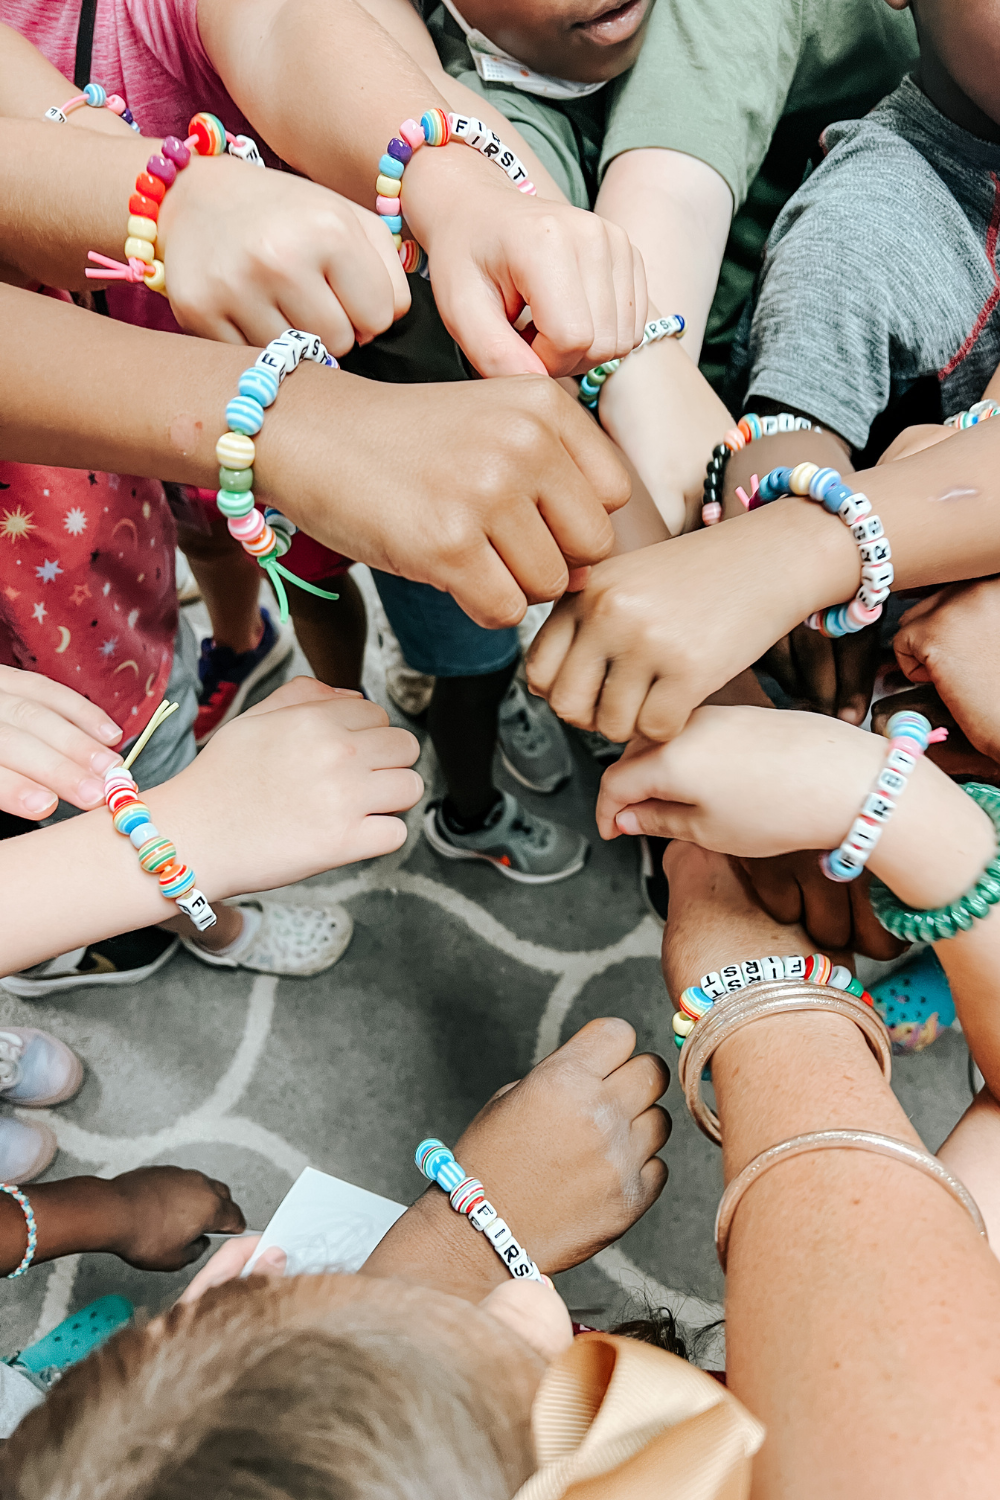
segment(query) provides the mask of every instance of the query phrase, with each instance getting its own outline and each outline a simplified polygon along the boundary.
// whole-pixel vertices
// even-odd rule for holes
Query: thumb
[[[644,802],[628,805],[620,809],[614,819],[614,832],[633,836],[644,835],[666,838],[678,837],[686,840],[688,835],[685,825],[691,810],[686,804],[666,802],[651,799]]]
[[[479,374],[487,378],[528,374],[549,374],[544,363],[510,323],[499,287],[484,275],[463,275],[458,267],[451,275],[445,267],[434,277],[435,262],[431,261],[431,278],[438,309],[445,326]]]

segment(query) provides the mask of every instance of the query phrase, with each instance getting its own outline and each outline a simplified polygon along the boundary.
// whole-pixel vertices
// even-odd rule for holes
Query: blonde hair
[[[143,1330],[127,1330],[63,1378],[43,1406],[30,1413],[6,1448],[0,1494],[19,1500],[470,1500],[508,1500],[533,1469],[527,1413],[512,1413],[499,1369],[471,1378],[436,1337],[431,1319],[420,1315],[417,1289],[399,1289],[404,1302],[381,1315],[377,1304],[323,1306],[320,1278],[297,1278],[271,1287],[255,1281],[228,1283]]]

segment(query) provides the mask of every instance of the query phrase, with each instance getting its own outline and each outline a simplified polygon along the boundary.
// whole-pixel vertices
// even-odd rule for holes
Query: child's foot
[[[66,1101],[77,1093],[83,1082],[83,1067],[76,1055],[64,1042],[44,1031],[32,1028],[11,1027],[0,1030],[0,1096],[7,1102],[24,1107],[49,1107]]]
[[[152,926],[116,936],[72,951],[0,980],[0,987],[24,999],[31,1000],[87,985],[106,986],[135,984],[149,977],[166,964],[180,945],[176,935],[157,926]]]
[[[515,676],[500,707],[498,719],[498,741],[501,758],[506,769],[518,782],[536,793],[547,795],[554,793],[569,780],[573,770],[572,755],[559,721],[540,699],[530,697]]]
[[[285,660],[293,651],[294,639],[291,629],[272,623],[268,610],[261,608],[263,631],[259,644],[252,650],[236,654],[229,646],[216,646],[210,637],[203,639],[198,669],[200,682],[198,712],[194,728],[196,745],[201,749],[217,731],[241,712],[251,689]]]
[[[331,967],[347,950],[353,931],[353,921],[340,905],[318,908],[267,901],[243,900],[228,909],[242,912],[243,925],[238,937],[222,949],[212,950],[196,940],[184,937],[180,940],[189,952],[208,965],[232,969],[243,969],[285,976],[310,976]]]
[[[55,1134],[49,1126],[39,1121],[26,1122],[11,1116],[0,1117],[0,1180],[16,1185],[32,1181],[45,1171],[57,1154],[58,1146]]]
[[[429,807],[424,820],[425,835],[432,848],[443,857],[456,860],[471,859],[488,861],[505,877],[523,884],[545,884],[565,879],[581,870],[590,850],[585,838],[570,828],[532,814],[509,793],[500,793],[498,801],[481,829],[465,833],[449,818],[441,803],[435,802]]]
[[[891,1038],[893,1053],[897,1055],[924,1050],[950,1028],[955,1019],[955,1009],[946,975],[933,949],[928,948],[870,986],[875,1008],[885,1022]]]

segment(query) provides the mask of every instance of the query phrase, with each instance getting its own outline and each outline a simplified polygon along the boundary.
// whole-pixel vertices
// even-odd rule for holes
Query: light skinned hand
[[[959,429],[938,424],[916,424],[904,429],[883,452],[877,461],[877,466],[911,456],[953,436]]]
[[[103,799],[103,772],[122,758],[112,747],[122,739],[122,731],[101,708],[74,691],[38,673],[0,665],[0,809],[28,820],[39,820],[51,814],[60,798],[83,810],[99,806]]]
[[[356,340],[367,344],[410,308],[409,288],[389,232],[376,214],[305,178],[224,157],[194,158],[165,199],[158,225],[157,253],[167,264],[167,289],[173,313],[184,330],[212,340],[262,346],[291,326],[317,333],[334,355],[346,354]]]
[[[115,1177],[107,1184],[110,1206],[106,1203],[108,1232],[102,1247],[139,1269],[168,1271],[181,1269],[200,1257],[208,1247],[208,1233],[241,1232],[246,1224],[240,1208],[233,1202],[227,1185],[198,1171],[172,1166],[144,1167]]]
[[[197,1273],[177,1300],[181,1304],[195,1302],[210,1288],[239,1278],[260,1241],[261,1235],[241,1235],[225,1242]],[[284,1274],[287,1263],[286,1253],[279,1247],[273,1246],[263,1252],[256,1264],[252,1273],[279,1280]]]
[[[582,373],[605,359],[625,357],[640,341],[648,310],[645,275],[641,256],[620,227],[591,213],[548,200],[521,194],[496,166],[461,144],[414,154],[403,179],[402,210],[419,243],[427,249],[432,284],[443,322],[479,373],[485,376],[542,373],[558,376]],[[529,346],[512,326],[527,304],[536,333]]]
[[[902,617],[893,644],[897,661],[905,676],[914,684],[931,683],[972,746],[995,762],[1000,756],[1000,576],[970,582],[950,585],[916,602]]]

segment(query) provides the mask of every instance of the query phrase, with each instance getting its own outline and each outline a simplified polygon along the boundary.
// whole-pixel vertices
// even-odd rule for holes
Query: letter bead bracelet
[[[829,958],[822,954],[815,954],[805,957],[800,955],[770,956],[731,964],[702,976],[698,984],[682,991],[672,1023],[675,1045],[681,1048],[701,1017],[709,1012],[721,998],[757,984],[783,980],[825,985],[850,994],[871,1006],[873,1001],[861,982],[843,965],[834,966]]]
[[[758,417],[755,413],[746,413],[734,428],[728,430],[721,441],[713,450],[707,467],[701,515],[703,526],[717,524],[722,518],[722,496],[725,472],[732,455],[762,437],[799,431],[823,430],[809,420],[786,412],[773,416]],[[739,486],[735,492],[745,507],[749,507],[750,499]],[[751,483],[756,487],[757,481],[755,475]]]
[[[183,141],[175,136],[165,137],[160,153],[149,158],[145,171],[138,175],[128,206],[129,210],[124,247],[125,264],[91,251],[87,258],[103,269],[86,269],[87,278],[106,281],[115,280],[144,284],[151,290],[167,296],[164,264],[155,254],[159,213],[167,191],[190,162],[192,154],[207,157],[220,155],[226,152],[260,166],[264,164],[255,142],[249,137],[231,135],[217,117],[207,112],[199,112],[189,121],[187,138]]]
[[[519,1279],[544,1280],[535,1263],[517,1241],[509,1227],[486,1197],[482,1182],[466,1175],[450,1150],[439,1140],[431,1138],[422,1141],[416,1150],[414,1159],[419,1170],[448,1194],[451,1206],[458,1213],[466,1216],[474,1229],[484,1234],[512,1276]]]
[[[871,503],[863,493],[853,491],[836,470],[811,463],[802,463],[794,468],[780,467],[765,475],[750,498],[748,508],[752,510],[789,495],[808,497],[822,504],[825,510],[838,516],[849,529],[858,547],[862,564],[861,583],[854,600],[811,614],[804,623],[827,637],[836,638],[859,631],[879,619],[894,580],[891,549],[880,518],[872,513]]]
[[[622,359],[612,359],[593,368],[580,379],[578,398],[591,412],[597,409],[602,385],[621,365]],[[648,345],[666,338],[682,338],[685,330],[685,319],[679,314],[652,320],[645,325],[641,341],[631,353],[636,354]]]
[[[409,118],[404,121],[380,158],[375,186],[376,194],[376,211],[391,233],[405,272],[426,274],[427,255],[415,240],[402,238],[401,190],[404,171],[414,153],[425,145],[440,147],[453,140],[466,144],[497,164],[523,194],[534,195],[536,190],[520,160],[487,125],[469,116],[444,112],[435,108],[423,113],[419,122]]]
[[[856,879],[866,864],[896,806],[896,800],[906,788],[908,778],[930,743],[938,743],[947,737],[947,729],[932,730],[929,721],[920,713],[905,711],[892,715],[887,726],[887,736],[890,742],[886,761],[851,828],[838,849],[822,855],[819,860],[823,872],[832,882],[845,883]]]
[[[33,1260],[37,1246],[37,1224],[28,1198],[16,1185],[8,1183],[0,1183],[0,1192],[9,1196],[19,1205],[24,1216],[27,1230],[27,1246],[24,1256],[16,1268],[5,1279],[15,1279],[25,1274]]]
[[[990,399],[985,399],[974,404],[968,409],[957,413],[946,419],[943,425],[948,427],[963,429],[979,424],[1000,414],[1000,404]]]
[[[91,82],[86,85],[81,93],[74,96],[61,107],[52,107],[45,111],[44,118],[59,124],[65,124],[70,113],[86,105],[98,109],[105,107],[125,121],[138,134],[139,128],[125,102],[120,96],[113,94],[109,96],[103,86]]]

